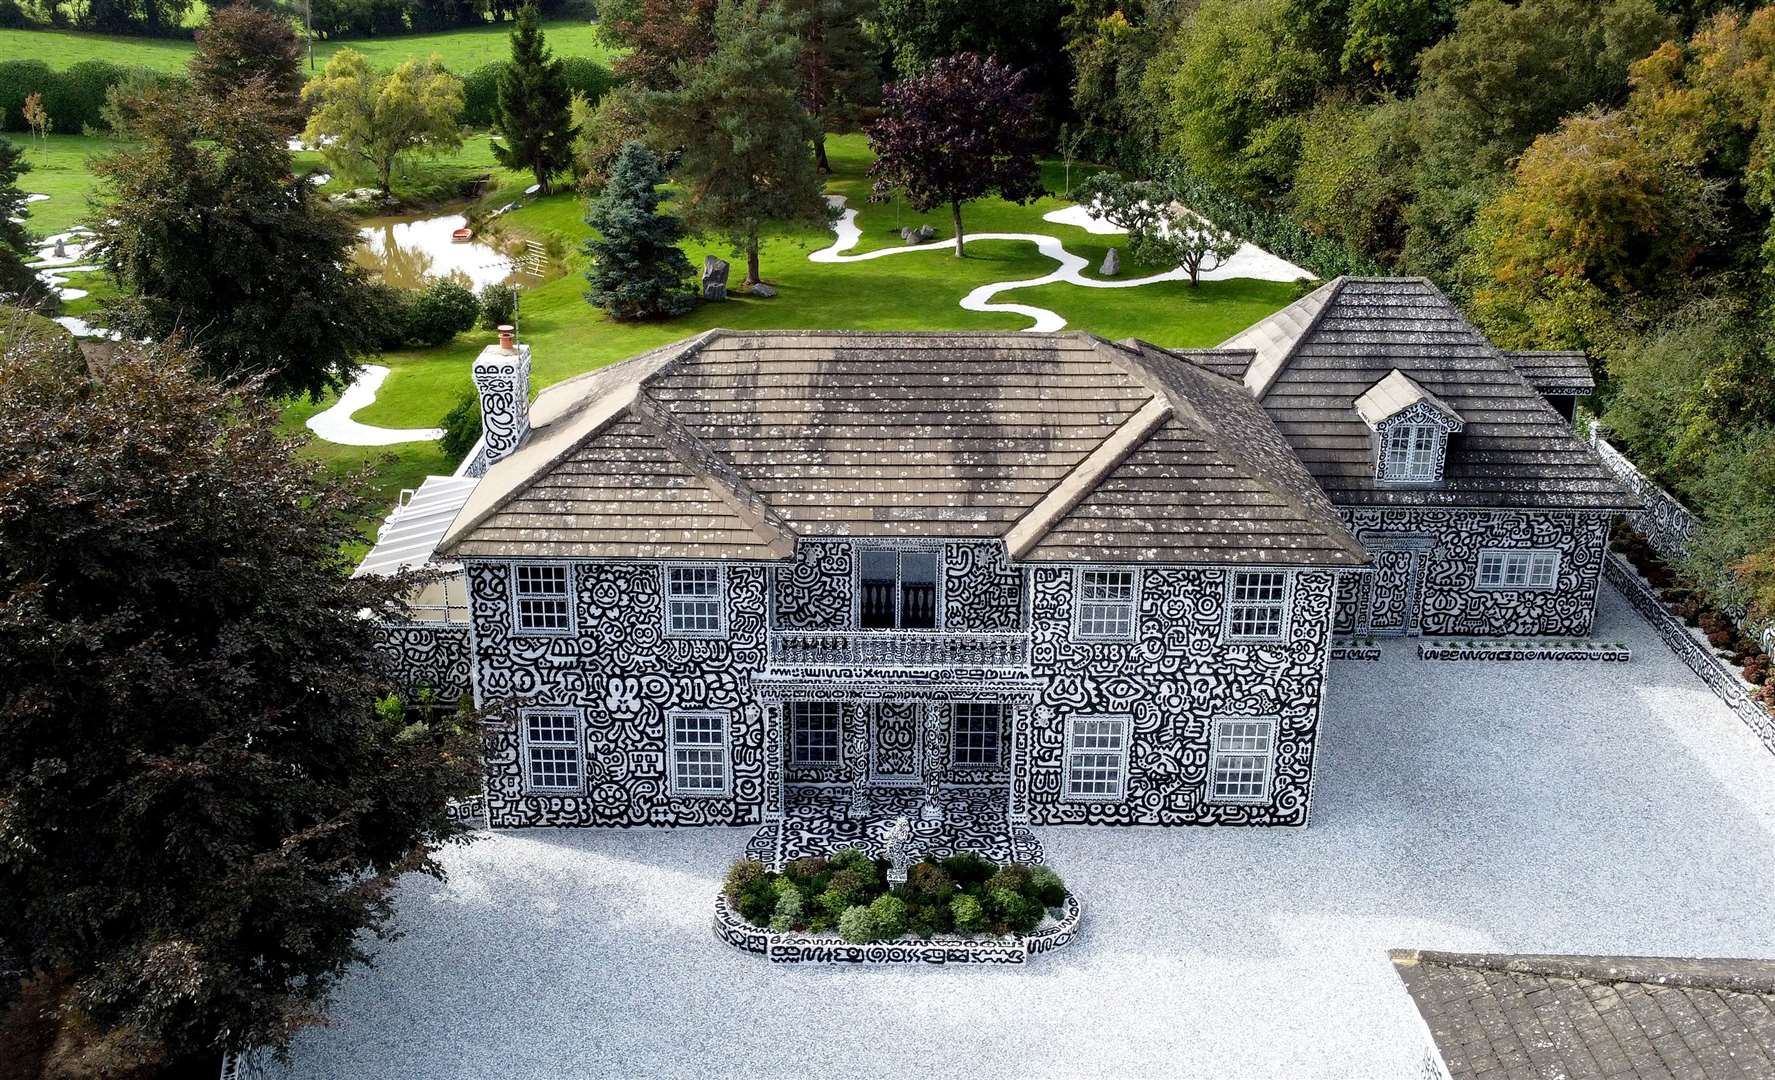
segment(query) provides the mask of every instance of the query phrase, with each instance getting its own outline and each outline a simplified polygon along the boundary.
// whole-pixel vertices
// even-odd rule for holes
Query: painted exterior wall
[[[1082,642],[1073,638],[1073,567],[1011,568],[998,543],[943,543],[941,608],[947,633],[1030,631],[1033,676],[1013,682],[1037,691],[1001,696],[1006,677],[966,669],[922,674],[886,695],[893,710],[932,708],[946,736],[951,701],[1005,701],[1004,769],[946,773],[944,782],[1001,785],[1013,813],[1032,822],[1305,824],[1336,580],[1329,570],[1295,574],[1285,642],[1237,645],[1222,640],[1227,568],[1141,568],[1134,641]],[[777,612],[779,628],[849,629],[854,623],[854,554],[848,542],[812,542],[779,566],[729,565],[725,571],[726,638],[678,639],[664,634],[663,565],[654,563],[572,563],[573,634],[535,637],[514,632],[510,579],[516,563],[479,560],[466,565],[475,631],[473,664],[476,695],[481,705],[516,704],[513,717],[487,727],[487,806],[491,825],[738,825],[763,820],[785,759],[786,732],[765,727],[787,724],[784,701],[757,693],[753,678],[770,671],[767,609]],[[1216,805],[1206,800],[1213,721],[1219,716],[1276,718],[1275,777],[1265,803]],[[1062,798],[1067,719],[1075,715],[1128,716],[1127,789],[1119,802],[1071,803]],[[716,710],[728,718],[732,790],[720,797],[671,794],[667,718],[675,710]],[[525,789],[522,707],[565,708],[582,720],[583,794],[539,793]],[[861,672],[836,672],[809,678],[846,702],[844,767],[785,773],[785,782],[846,783],[856,775],[857,741],[867,738],[858,701],[872,697]]]
[[[1591,630],[1611,514],[1604,512],[1531,512],[1442,509],[1376,509],[1339,509],[1347,527],[1376,557],[1372,574],[1346,576],[1338,592],[1337,631],[1342,634],[1384,632],[1364,624],[1362,612],[1407,612],[1407,626],[1397,632],[1435,636],[1532,637],[1584,637]],[[1547,590],[1510,589],[1488,590],[1476,587],[1481,550],[1554,550],[1560,554],[1556,586]]]

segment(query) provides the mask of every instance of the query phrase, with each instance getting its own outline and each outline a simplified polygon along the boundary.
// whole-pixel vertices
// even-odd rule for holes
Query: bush
[[[880,940],[883,936],[878,918],[870,907],[858,905],[845,909],[839,917],[837,925],[841,938],[849,944],[862,944]]]
[[[365,300],[367,316],[377,336],[376,341],[377,348],[383,351],[402,348],[407,340],[409,292],[377,281],[365,285]]]
[[[482,435],[483,423],[478,393],[472,390],[464,393],[453,408],[445,416],[441,424],[444,434],[440,442],[442,448],[451,459],[459,461],[467,455]]]
[[[963,894],[955,897],[950,904],[955,929],[965,933],[975,933],[986,927],[986,913],[979,900],[969,895]]]
[[[973,852],[958,852],[957,854],[941,860],[939,865],[958,886],[984,883],[996,873],[998,868],[995,864]]]
[[[772,931],[783,932],[790,930],[802,921],[803,901],[802,892],[792,885],[788,885],[780,891],[770,924]]]
[[[594,106],[615,84],[615,77],[610,69],[595,59],[582,56],[561,57],[568,87],[573,94],[581,95]]]
[[[479,128],[492,126],[497,110],[497,89],[500,76],[509,61],[494,61],[475,69],[462,78],[464,106],[461,122],[466,126]]]
[[[1035,899],[1047,908],[1059,907],[1065,900],[1068,894],[1063,881],[1057,873],[1045,865],[1037,865],[1029,868],[1027,888],[1025,894]]]
[[[60,72],[60,93],[56,102],[47,102],[57,132],[75,134],[105,126],[104,112],[109,89],[130,79],[131,71],[121,66],[104,60],[84,60],[76,63]]]
[[[48,65],[39,60],[8,60],[0,63],[0,121],[8,131],[27,131],[28,127],[23,116],[24,102],[33,93],[42,93],[46,108],[51,110],[52,121],[56,119],[53,102],[61,93],[60,79]]]
[[[442,278],[432,283],[414,297],[408,310],[407,339],[411,344],[429,347],[442,345],[475,325],[479,310],[478,302],[471,291],[456,281]]]
[[[750,859],[740,859],[732,864],[724,880],[723,894],[731,902],[737,902],[741,894],[750,886],[765,879],[768,872],[762,864]]]
[[[480,311],[480,326],[485,329],[495,329],[499,326],[511,324],[517,308],[517,291],[514,287],[499,283],[492,283],[482,288],[478,296]]]
[[[768,880],[762,878],[745,885],[740,892],[735,906],[740,915],[752,924],[760,926],[768,925],[776,910],[778,899]]]
[[[1044,913],[1042,905],[1009,888],[1000,886],[988,888],[988,897],[991,909],[997,920],[1013,931],[1024,933],[1034,929],[1040,922]]]
[[[955,885],[949,875],[938,865],[926,862],[921,862],[909,868],[906,890],[915,901],[936,904],[946,904],[955,891]]]
[[[891,895],[882,895],[870,903],[869,910],[876,923],[876,930],[879,937],[889,939],[898,938],[906,932],[908,908],[903,901]]]

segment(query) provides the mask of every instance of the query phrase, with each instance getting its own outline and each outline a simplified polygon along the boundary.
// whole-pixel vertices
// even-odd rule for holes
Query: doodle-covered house
[[[506,340],[475,363],[486,429],[476,477],[433,478],[390,521],[366,568],[429,562],[456,573],[455,619],[390,627],[390,647],[411,680],[464,691],[502,716],[487,732],[486,805],[492,825],[754,824],[820,800],[842,812],[897,793],[997,806],[1010,824],[1306,824],[1332,640],[1344,631],[1575,634],[1588,628],[1607,511],[1627,499],[1513,367],[1457,316],[1430,327],[1419,309],[1444,300],[1412,282],[1419,308],[1397,314],[1363,282],[1336,282],[1219,350],[1176,351],[1076,334],[711,332],[549,387],[527,406],[529,349]],[[1536,438],[1524,458],[1546,475],[1548,454],[1568,460],[1578,479],[1516,487],[1497,481],[1488,502],[1473,499],[1505,439]],[[1384,590],[1405,589],[1410,616],[1381,625]],[[1365,356],[1353,337],[1383,329],[1394,336]],[[1550,505],[1562,491],[1585,496],[1578,505]]]

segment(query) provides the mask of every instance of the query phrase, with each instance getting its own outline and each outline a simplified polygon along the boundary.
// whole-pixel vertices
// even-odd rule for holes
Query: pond
[[[353,256],[359,265],[379,274],[387,284],[402,288],[418,288],[435,279],[459,274],[466,278],[476,292],[487,284],[511,281],[516,275],[512,261],[494,247],[477,241],[454,242],[451,234],[466,223],[462,213],[388,216],[365,219],[360,230],[361,241]]]

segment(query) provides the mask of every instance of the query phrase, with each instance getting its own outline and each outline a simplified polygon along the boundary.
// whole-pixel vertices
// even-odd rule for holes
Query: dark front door
[[[873,782],[883,784],[915,785],[920,783],[922,748],[921,708],[918,704],[882,702],[873,709],[873,730],[871,738],[871,778]]]
[[[1374,561],[1363,588],[1359,616],[1359,632],[1377,635],[1404,635],[1416,632],[1418,621],[1419,584],[1423,551],[1418,545],[1381,546],[1370,543]]]

